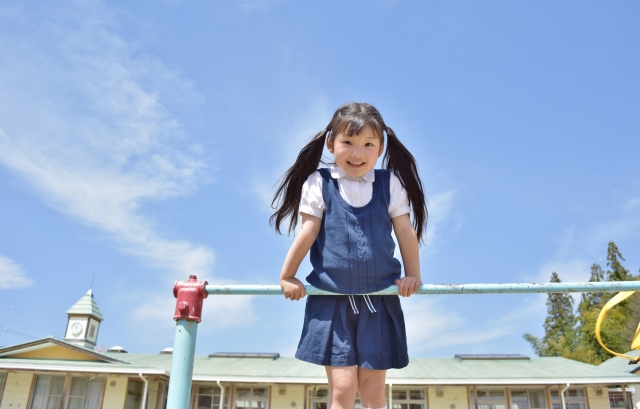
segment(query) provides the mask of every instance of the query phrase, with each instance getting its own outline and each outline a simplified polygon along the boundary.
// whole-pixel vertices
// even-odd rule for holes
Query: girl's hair
[[[288,233],[295,229],[298,219],[297,215],[301,198],[303,184],[312,173],[316,171],[321,161],[326,138],[332,141],[336,135],[345,134],[349,136],[358,135],[366,128],[370,127],[382,141],[384,131],[387,135],[386,151],[383,157],[383,166],[397,176],[406,190],[413,215],[413,223],[419,242],[423,240],[428,217],[428,212],[422,184],[418,172],[414,157],[398,139],[393,130],[385,124],[378,110],[370,104],[350,102],[337,109],[328,125],[313,138],[300,152],[294,164],[284,175],[272,201],[272,208],[276,210],[271,217],[269,222],[275,222],[275,230],[280,233],[280,224],[289,217]]]

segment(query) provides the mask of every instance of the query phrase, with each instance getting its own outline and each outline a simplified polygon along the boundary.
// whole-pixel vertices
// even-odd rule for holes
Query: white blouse
[[[333,165],[330,168],[332,178],[337,179],[341,197],[350,205],[354,207],[363,207],[371,200],[373,191],[373,183],[375,179],[375,173],[373,169],[360,178],[355,178],[348,175],[337,166]],[[325,205],[322,195],[322,185],[323,181],[318,171],[310,175],[303,185],[299,212],[322,218],[324,213]],[[393,218],[410,212],[410,208],[407,197],[406,191],[398,178],[392,173],[390,179],[390,192],[389,217]]]

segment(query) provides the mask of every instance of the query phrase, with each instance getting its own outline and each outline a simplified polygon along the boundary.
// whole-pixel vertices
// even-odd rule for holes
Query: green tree
[[[576,330],[577,320],[574,313],[574,301],[571,295],[567,293],[549,293],[546,304],[548,314],[543,326],[545,331],[544,337],[540,339],[529,333],[523,335],[523,338],[529,342],[536,353],[540,356],[567,356],[576,346],[577,335]],[[553,272],[551,276],[551,282],[561,282],[557,273]]]
[[[595,293],[583,293],[578,309],[578,345],[582,347],[582,356],[578,360],[594,364],[598,364],[613,356],[602,348],[595,335],[595,328],[598,316],[606,303],[612,298],[614,294],[597,292]],[[634,335],[637,323],[636,317],[640,318],[640,303],[635,295],[624,301],[608,312],[601,328],[601,337],[605,345],[613,350],[622,352],[628,350]],[[607,250],[607,264],[609,268],[605,273],[599,264],[594,263],[591,268],[590,282],[606,281],[625,281],[637,279],[621,263],[625,260],[614,242],[609,242]]]
[[[589,292],[582,294],[581,301],[578,306],[578,343],[582,348],[582,354],[577,360],[593,364],[598,364],[611,356],[599,344],[595,335],[595,328],[598,316],[604,304],[605,293],[601,292]],[[591,274],[589,282],[600,282],[604,281],[605,274],[600,265],[594,263],[591,267]],[[605,331],[601,331],[603,336]]]
[[[633,280],[637,278],[629,273],[629,270],[622,266],[621,261],[626,261],[623,257],[617,246],[614,242],[610,241],[608,244],[607,255],[607,266],[611,269],[607,271],[607,277],[608,281],[626,281]]]
[[[613,297],[613,293],[596,292],[582,293],[576,314],[573,311],[573,298],[568,294],[549,294],[547,302],[548,314],[544,324],[545,336],[541,339],[527,333],[523,336],[539,356],[559,356],[593,364],[598,364],[613,356],[603,349],[596,339],[595,330],[597,319],[606,302]],[[608,312],[601,328],[601,336],[604,344],[612,350],[624,352],[629,350],[640,320],[640,294],[635,294]],[[595,263],[591,266],[591,275],[589,282],[638,280],[640,276],[634,276],[622,264],[625,260],[615,243],[609,241],[607,249],[607,272],[601,266]],[[561,282],[555,271],[551,278],[551,282]]]

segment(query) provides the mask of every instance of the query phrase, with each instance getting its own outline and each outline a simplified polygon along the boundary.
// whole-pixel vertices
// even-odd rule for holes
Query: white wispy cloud
[[[640,197],[636,197],[636,198],[629,199],[625,204],[624,206],[625,210],[630,210],[636,208],[640,206]]]
[[[0,35],[0,43],[4,57],[0,63],[4,75],[0,79],[0,164],[12,171],[54,208],[108,235],[123,251],[139,256],[153,265],[183,275],[193,273],[202,275],[210,270],[214,257],[212,249],[189,241],[163,237],[142,209],[145,203],[190,194],[203,182],[208,162],[202,148],[189,141],[177,120],[166,106],[166,95],[177,96],[186,101],[197,101],[201,98],[185,80],[152,58],[136,55],[136,48],[115,32],[117,22],[110,10],[99,2],[64,1],[54,6],[35,11],[27,8],[2,9],[0,16],[7,20],[6,28],[12,35]]]
[[[176,323],[171,320],[175,311],[176,300],[164,293],[150,293],[144,294],[136,293],[119,298],[118,302],[127,300],[132,303],[138,303],[142,299],[142,304],[135,308],[130,319],[126,321],[134,330],[132,334],[136,335],[139,342],[150,344],[156,344],[163,341],[166,345],[173,345],[173,329]],[[209,296],[203,303],[202,320],[210,325],[200,325],[199,332],[203,335],[210,334],[223,329],[243,327],[249,326],[258,319],[258,315],[252,302],[256,296]]]
[[[33,280],[28,277],[25,270],[21,265],[6,256],[0,255],[0,290],[17,289],[27,287],[33,285]]]
[[[252,178],[253,182],[251,192],[258,206],[267,213],[271,213],[271,200],[277,186],[277,181],[294,162],[301,149],[305,146],[308,141],[327,125],[331,117],[332,113],[324,99],[320,97],[314,97],[306,109],[302,110],[292,118],[287,118],[287,127],[283,132],[278,129],[268,137],[275,142],[271,145],[279,147],[273,153],[275,163],[267,173],[262,169],[255,172]]]
[[[544,307],[544,302],[537,298],[527,304],[523,304],[500,316],[495,316],[483,323],[472,322],[463,316],[459,310],[453,307],[451,303],[446,303],[447,297],[418,297],[414,296],[402,301],[405,316],[407,335],[410,349],[415,353],[428,353],[436,349],[456,345],[465,346],[467,350],[476,344],[480,344],[506,337],[511,337],[519,331],[519,326],[522,320],[540,314]]]
[[[449,221],[452,209],[455,203],[456,191],[452,189],[434,194],[430,199],[429,197],[429,217],[426,238],[426,245],[429,252],[433,252],[437,251],[438,232],[442,225]],[[460,227],[453,227],[454,231]]]

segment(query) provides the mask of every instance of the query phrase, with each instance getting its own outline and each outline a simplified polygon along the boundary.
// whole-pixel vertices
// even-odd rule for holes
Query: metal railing
[[[280,285],[209,285],[206,281],[198,282],[196,276],[190,276],[188,281],[175,283],[173,291],[177,299],[174,317],[176,326],[167,405],[168,409],[189,409],[197,331],[197,326],[201,319],[203,300],[210,295],[283,295]],[[431,294],[491,294],[536,293],[593,292],[612,292],[640,290],[640,281],[625,281],[621,282],[541,283],[466,284],[423,284],[416,294],[424,295]],[[311,286],[305,286],[306,295],[336,295],[333,293],[321,290]],[[398,295],[398,289],[395,285],[368,295]]]

